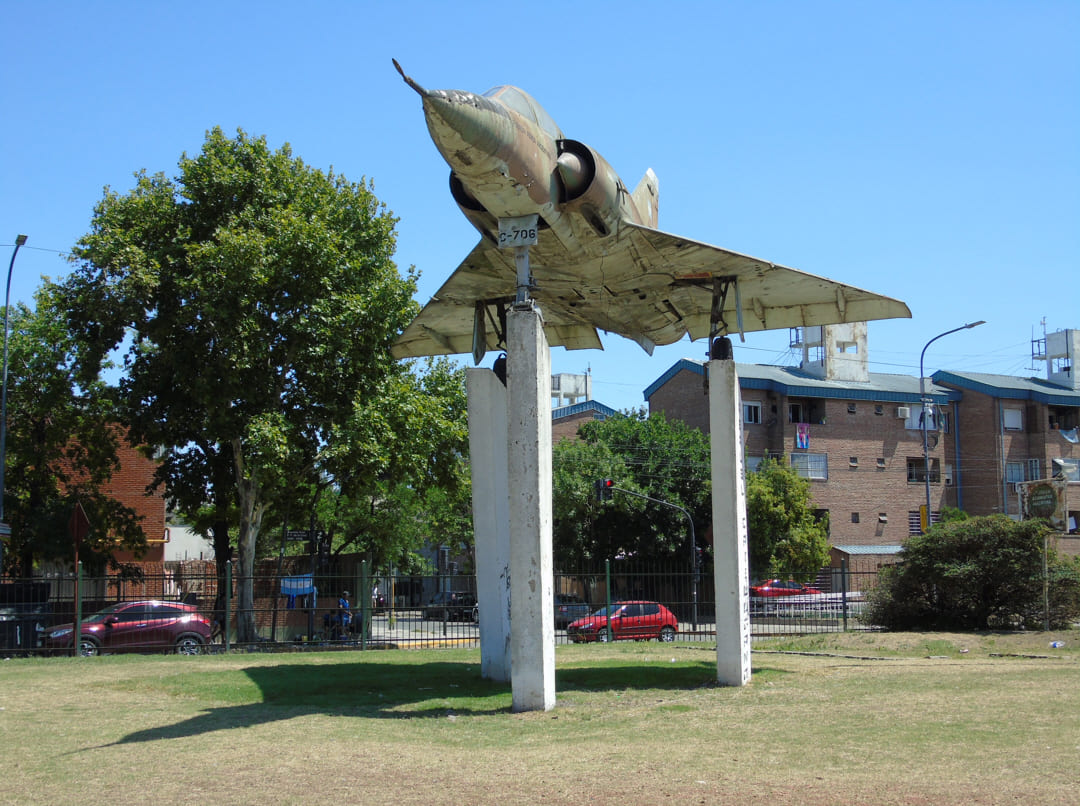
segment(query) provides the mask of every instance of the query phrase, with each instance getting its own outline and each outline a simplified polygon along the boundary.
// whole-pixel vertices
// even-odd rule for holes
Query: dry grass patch
[[[548,713],[512,714],[509,687],[481,680],[477,650],[24,660],[0,664],[0,737],[7,772],[0,803],[68,804],[102,799],[121,806],[154,800],[169,803],[308,803],[341,797],[349,802],[444,803],[823,803],[1075,803],[1080,729],[1079,655],[1072,646],[1052,654],[1047,637],[850,634],[764,644],[755,652],[753,681],[742,689],[715,686],[715,648],[692,645],[628,644],[560,647],[557,654],[558,708]]]

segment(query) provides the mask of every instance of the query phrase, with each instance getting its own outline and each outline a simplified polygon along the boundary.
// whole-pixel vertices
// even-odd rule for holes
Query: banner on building
[[[797,423],[796,440],[796,449],[809,449],[809,424],[805,423]]]
[[[1068,485],[1064,479],[1053,478],[1017,483],[1017,489],[1019,494],[1021,519],[1040,518],[1046,519],[1054,530],[1062,532],[1068,531],[1068,514],[1066,494]]]

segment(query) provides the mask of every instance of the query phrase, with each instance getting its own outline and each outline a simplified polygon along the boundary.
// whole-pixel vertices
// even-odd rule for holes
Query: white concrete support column
[[[509,459],[508,463],[511,591],[511,678],[513,711],[550,710],[555,704],[552,532],[552,466],[550,380],[550,356],[539,309],[511,309],[507,317],[507,335]]]
[[[708,365],[710,418],[714,553],[714,577],[716,597],[717,681],[723,685],[740,686],[749,683],[751,675],[751,635],[749,605],[748,550],[745,480],[740,388],[734,360],[711,360]]]
[[[467,369],[468,415],[478,608],[480,616],[481,674],[483,678],[499,682],[511,682],[510,621],[510,563],[507,404],[506,388],[492,370],[482,368]]]

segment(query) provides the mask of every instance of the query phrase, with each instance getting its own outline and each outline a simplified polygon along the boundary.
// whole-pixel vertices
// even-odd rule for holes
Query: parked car
[[[149,600],[117,603],[84,618],[81,624],[80,655],[91,656],[106,652],[176,651],[181,654],[198,654],[210,640],[212,627],[210,620],[199,612],[196,606],[173,601]],[[68,623],[55,626],[45,632],[43,647],[56,651],[73,648],[74,624]]]
[[[571,594],[554,594],[554,625],[556,629],[566,629],[571,622],[590,616],[590,607],[581,597]]]
[[[426,620],[449,621],[459,620],[464,621],[473,620],[477,602],[475,595],[468,592],[442,591],[437,593],[422,610],[422,618]]]
[[[646,601],[624,601],[602,608],[589,616],[572,622],[567,628],[567,634],[573,642],[597,641],[605,642],[609,640],[607,627],[610,622],[612,640],[632,639],[637,640],[647,640],[655,638],[663,642],[674,641],[678,628],[678,621],[672,612],[662,604]]]
[[[7,657],[10,650],[34,650],[38,648],[47,624],[51,623],[50,583],[21,580],[7,583],[0,583],[0,653]]]
[[[818,594],[823,593],[819,589],[807,586],[801,583],[791,580],[785,581],[777,579],[763,580],[750,586],[750,592],[752,596],[769,597]]]

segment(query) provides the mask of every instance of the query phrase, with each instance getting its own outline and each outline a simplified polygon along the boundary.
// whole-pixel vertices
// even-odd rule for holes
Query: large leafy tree
[[[748,519],[749,561],[751,572],[756,578],[773,577],[813,577],[828,560],[828,524],[817,518],[813,508],[809,482],[788,465],[772,457],[766,457],[755,472],[747,474],[746,488]]]
[[[620,487],[625,483],[622,462],[603,445],[587,444],[577,440],[562,440],[553,447],[553,551],[556,563],[560,568],[577,570],[616,555],[623,551],[621,534],[612,526],[615,518],[624,519],[631,513],[640,513],[639,499],[620,496],[605,504],[597,500],[594,490],[594,483],[601,478],[617,479]]]
[[[252,138],[241,131],[232,139],[216,128],[208,133],[199,155],[181,158],[177,177],[139,172],[133,190],[123,195],[108,190],[95,209],[91,229],[73,249],[75,269],[64,284],[72,329],[84,347],[84,379],[96,378],[101,362],[115,349],[124,354],[119,400],[133,439],[163,448],[157,479],[185,512],[207,507],[219,558],[229,545],[228,529],[235,516],[240,580],[238,638],[254,639],[251,580],[256,543],[266,511],[306,483],[321,484],[324,468],[342,456],[339,437],[360,410],[405,369],[390,359],[389,344],[415,313],[415,276],[401,277],[393,261],[395,219],[376,198],[370,185],[313,169],[292,155],[288,146],[272,151],[264,138]]]
[[[417,550],[425,541],[472,543],[469,473],[464,454],[467,448],[467,421],[464,370],[444,359],[430,359],[411,368],[415,371],[389,376],[372,399],[358,401],[350,418],[323,452],[320,480],[292,501],[291,522],[304,524],[310,516],[329,534],[335,553],[364,552],[377,568],[389,564],[413,570],[421,566]],[[278,526],[284,512],[272,513]],[[308,508],[297,511],[297,502]]]
[[[698,545],[703,545],[704,526],[709,522],[711,485],[708,438],[701,432],[657,413],[647,417],[643,410],[584,424],[579,431],[579,441],[565,440],[555,445],[553,461],[554,489],[554,522],[553,539],[557,560],[567,566],[620,555],[642,559],[665,559],[689,556],[689,526],[686,516],[677,509],[630,495],[616,492],[611,502],[601,505],[594,497],[594,482],[601,478],[613,478],[616,486],[687,510],[693,516]]]
[[[3,564],[9,573],[30,576],[36,564],[52,562],[71,563],[75,552],[66,526],[77,501],[86,511],[93,528],[80,550],[80,558],[92,572],[114,563],[113,556],[118,549],[140,551],[146,548],[146,538],[134,512],[106,494],[105,485],[118,466],[117,447],[120,436],[111,399],[101,381],[76,383],[76,344],[67,328],[56,285],[46,282],[35,293],[35,307],[13,306],[10,315],[4,515],[13,530]]]

